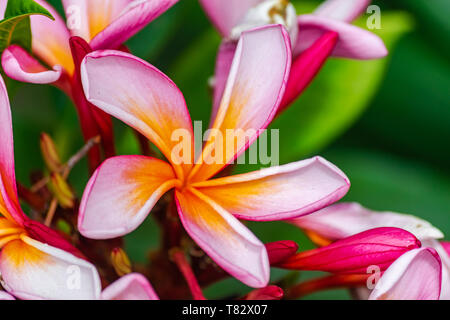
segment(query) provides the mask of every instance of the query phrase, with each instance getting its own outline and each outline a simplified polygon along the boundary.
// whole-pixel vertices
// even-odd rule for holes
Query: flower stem
[[[170,251],[170,255],[172,260],[176,264],[180,271],[183,275],[190,289],[192,295],[195,300],[206,300],[196,278],[188,261],[187,260],[185,255],[183,251],[177,248],[175,248]]]

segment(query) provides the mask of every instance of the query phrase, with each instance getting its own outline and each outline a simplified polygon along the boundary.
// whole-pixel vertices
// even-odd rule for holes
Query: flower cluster
[[[202,288],[230,276],[253,288],[244,299],[265,299],[297,298],[316,291],[336,287],[355,288],[358,298],[381,299],[450,299],[450,245],[440,241],[444,234],[427,222],[412,216],[388,212],[373,212],[355,203],[334,204],[347,194],[351,180],[339,169],[321,156],[232,176],[233,161],[244,154],[276,117],[296,100],[312,81],[329,58],[378,59],[388,55],[383,41],[372,33],[351,24],[369,5],[369,0],[327,0],[311,14],[297,16],[294,6],[286,0],[199,0],[223,39],[218,52],[213,84],[212,118],[204,145],[197,146],[191,118],[182,93],[173,81],[150,63],[130,53],[123,43],[175,4],[178,0],[62,0],[67,16],[67,25],[54,9],[43,0],[35,0],[55,18],[31,15],[32,53],[13,43],[2,53],[2,67],[7,77],[24,82],[55,85],[73,99],[87,145],[65,165],[49,135],[42,135],[41,146],[50,175],[30,190],[16,183],[11,112],[7,90],[2,79],[0,83],[0,267],[2,288],[0,299],[134,299],[185,298],[204,299]],[[152,254],[148,265],[132,264],[123,247],[122,237],[136,230],[152,211],[161,229],[161,250]],[[298,252],[298,243],[282,241],[264,244],[247,227],[245,221],[285,221],[298,227],[317,245],[316,249]],[[116,155],[111,117],[119,119],[159,150],[136,155]],[[304,271],[310,270],[327,272],[326,276],[297,284],[270,284],[270,267]],[[88,153],[91,176],[79,202],[66,179],[77,159]],[[63,233],[52,218],[56,215],[62,215],[70,230]],[[49,192],[51,203],[47,215],[34,214],[45,208]],[[34,213],[26,216],[19,200],[28,204]],[[6,12],[9,2],[2,0],[0,10]]]

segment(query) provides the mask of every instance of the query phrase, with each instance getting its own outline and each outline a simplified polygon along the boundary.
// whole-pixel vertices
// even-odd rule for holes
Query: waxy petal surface
[[[70,75],[74,73],[74,66],[69,45],[70,32],[68,30],[64,21],[58,13],[47,3],[43,0],[34,0],[49,11],[55,19],[54,21],[47,17],[39,15],[33,15],[30,17],[32,34],[32,53],[52,68],[59,65]]]
[[[99,276],[94,266],[88,262],[78,258],[62,250],[47,245],[34,240],[26,236],[22,236],[21,240],[15,240],[8,243],[2,250],[0,257],[0,271],[3,279],[2,283],[8,292],[21,299],[78,300],[90,300],[99,298],[101,289]]]
[[[116,49],[152,21],[157,18],[175,4],[179,0],[136,0],[130,1],[128,5],[117,18],[112,21],[108,26],[97,34],[92,40],[90,44],[94,50],[103,49]],[[115,0],[109,0],[109,2],[122,2]]]
[[[274,117],[282,99],[289,74],[291,59],[290,41],[286,29],[280,25],[271,25],[244,32],[239,41],[219,110],[202,153],[202,158],[196,160],[196,165],[190,175],[191,181],[203,181],[212,177],[246,150],[269,124]]]
[[[378,266],[381,271],[385,270],[398,258],[406,252],[416,248],[420,247],[421,243],[414,235],[402,229],[394,228],[378,228],[363,232],[358,234],[335,242],[324,247],[298,253],[285,261],[281,264],[284,268],[300,270],[309,270],[324,271],[343,274],[367,274],[367,268],[373,265]]]
[[[369,297],[370,300],[438,300],[440,295],[441,287],[441,262],[436,251],[430,248],[419,248],[406,253],[398,259],[386,270]]]
[[[363,13],[364,13],[371,2],[371,0],[327,0],[320,5],[314,12],[314,14],[325,18],[338,20],[350,23]]]
[[[333,31],[339,33],[339,39],[332,53],[333,56],[354,59],[359,59],[364,60],[381,58],[386,56],[388,52],[383,42],[378,36],[373,33],[355,26],[336,20],[329,19],[313,15],[301,15],[298,20],[300,30],[297,42],[294,51],[294,56],[296,56],[308,48],[326,32]]]
[[[436,228],[426,221],[411,215],[389,212],[378,212],[367,209],[357,203],[340,203],[321,210],[311,215],[293,220],[290,222],[303,229],[311,231],[331,241],[338,240],[371,229],[382,227],[397,227],[408,231],[414,234],[419,240],[432,239],[439,239],[444,237],[441,231]]]
[[[12,124],[11,112],[7,90],[4,83],[3,79],[0,75],[0,145],[1,143],[0,152],[0,213],[5,217],[21,225],[25,218],[25,216],[20,206],[17,192],[15,171],[14,158],[14,146]]]
[[[136,273],[132,273],[122,277],[110,285],[102,291],[101,296],[102,300],[159,300],[159,299],[153,288],[146,278],[142,274]]]
[[[25,50],[17,45],[11,45],[2,53],[2,66],[7,76],[15,80],[30,83],[43,84],[54,83],[61,77],[62,71],[62,67],[58,65],[54,66],[52,71],[44,67]]]
[[[148,63],[130,54],[118,51],[96,51],[86,56],[81,67],[82,80],[85,93],[89,102],[115,117],[123,121],[143,134],[158,147],[165,156],[176,167],[178,177],[183,176],[183,167],[185,173],[189,171],[194,160],[192,124],[183,95],[173,82],[164,74]],[[182,139],[181,144],[188,143],[184,151],[191,154],[187,156],[187,160],[175,159],[172,153],[181,143],[172,136],[179,132]]]
[[[223,37],[227,37],[231,35],[231,30],[240,23],[245,16],[248,10],[253,7],[262,2],[264,0],[226,0],[228,1],[220,0],[199,0],[204,9],[206,13]]]
[[[267,252],[264,246],[248,229],[229,213],[215,203],[210,199],[194,189],[189,189],[182,192],[176,191],[176,198],[178,210],[183,226],[192,238],[217,264],[234,277],[251,287],[261,288],[266,286],[269,280],[269,262]]]
[[[210,180],[192,185],[216,202],[226,210],[240,219],[266,221],[283,220],[308,214],[318,210],[339,200],[346,194],[350,186],[349,180],[337,167],[320,157],[310,159],[276,167],[269,168],[249,173]]]
[[[78,221],[79,230],[84,236],[94,239],[102,239],[113,238],[127,234],[135,229],[142,223],[161,196],[176,185],[175,175],[171,166],[167,163],[157,159],[141,156],[120,156],[107,159],[96,171],[91,178],[86,187],[80,206]]]

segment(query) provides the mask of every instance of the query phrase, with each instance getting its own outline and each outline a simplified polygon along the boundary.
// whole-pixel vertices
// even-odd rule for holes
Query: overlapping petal
[[[110,48],[117,48],[138,32],[153,20],[157,18],[175,4],[179,0],[135,0],[133,1],[128,1],[128,5],[123,10],[117,18],[113,19],[109,25],[97,34],[95,36],[91,41],[91,45],[94,50]],[[110,3],[122,2],[115,0],[109,0]]]
[[[136,273],[132,273],[122,277],[110,285],[102,291],[101,296],[102,300],[160,300],[151,285],[148,281],[142,274]]]
[[[234,41],[223,41],[219,48],[218,54],[217,56],[214,77],[214,84],[213,104],[211,118],[211,125],[212,125],[217,115],[226,85],[237,46]]]
[[[267,252],[263,244],[243,225],[229,213],[213,201],[198,191],[191,188],[182,192],[176,191],[176,198],[179,214],[184,227],[188,233],[196,242],[216,263],[233,276],[249,286],[254,287],[261,288],[267,285],[269,278],[269,262]]]
[[[321,210],[311,215],[292,220],[291,222],[301,228],[313,232],[326,239],[333,241],[341,239],[370,229],[381,227],[395,227],[404,229],[412,233],[420,240],[431,239],[437,239],[444,238],[442,232],[426,221],[411,215],[389,212],[380,212],[372,211],[364,207],[357,203],[340,203]]]
[[[441,262],[439,256],[434,249],[428,248],[419,248],[411,251],[405,254],[395,261],[385,272],[376,285],[369,298],[371,300],[439,300],[441,289]]]
[[[185,173],[190,170],[194,158],[192,124],[183,95],[173,82],[156,68],[144,61],[127,53],[116,51],[96,51],[86,56],[81,67],[81,72],[85,94],[89,102],[138,130],[154,143],[174,166],[178,176],[183,176],[183,167]],[[187,143],[183,150],[189,155],[182,154],[188,160],[176,159],[171,154],[176,148]],[[179,133],[182,141],[176,140],[173,135]]]
[[[43,0],[34,0],[48,10],[56,20],[52,20],[47,17],[39,15],[35,15],[31,16],[32,44],[32,50],[34,55],[51,67],[60,66],[70,75],[74,73],[74,66],[69,45],[70,32],[68,30],[64,21],[58,13],[47,3]]]
[[[211,20],[223,37],[227,37],[231,35],[231,30],[237,25],[238,25],[245,16],[248,10],[253,7],[262,2],[264,0],[229,0],[225,1],[221,0],[199,0],[204,9],[207,14]]]
[[[450,300],[450,256],[443,243],[437,242],[439,241],[432,239],[428,239],[430,240],[423,241],[423,246],[433,248],[438,253],[442,263],[442,274],[441,291],[440,300]]]
[[[339,35],[339,39],[332,53],[333,56],[364,60],[369,59],[378,59],[386,56],[388,52],[383,42],[378,36],[373,33],[355,26],[343,22],[314,15],[301,15],[298,20],[300,30],[297,43],[294,49],[294,56],[296,56],[308,48],[327,31],[336,31]]]
[[[15,296],[21,299],[41,299],[62,300],[99,299],[101,287],[98,274],[94,266],[88,262],[78,258],[64,251],[44,244],[34,240],[26,236],[22,236],[20,240],[14,240],[8,243],[2,250],[0,258],[0,271],[2,275],[2,283],[6,290]]]
[[[301,216],[318,210],[342,198],[347,192],[350,186],[350,182],[343,172],[323,158],[316,157],[311,159],[276,167],[269,168],[254,172],[210,180],[193,184],[197,189],[212,199],[227,211],[241,219],[266,221],[277,220],[283,220]]]
[[[257,28],[243,33],[238,44],[225,91],[215,120],[204,148],[201,160],[197,159],[197,163],[190,175],[191,181],[203,181],[213,176],[247,149],[248,147],[268,125],[274,117],[282,99],[289,74],[291,59],[290,41],[286,29],[280,25],[270,25],[261,28]]]
[[[12,124],[11,112],[8,95],[3,79],[0,75],[0,146],[1,144],[0,153],[0,212],[3,216],[20,224],[22,224],[25,216],[20,207],[17,191],[16,183],[14,159],[14,146]]]
[[[120,156],[107,159],[96,171],[91,178],[86,187],[80,206],[78,221],[79,230],[84,236],[95,239],[114,238],[129,233],[139,226],[162,195],[175,186],[178,182],[171,166],[167,163],[157,159],[141,156]]]
[[[364,12],[371,2],[371,0],[327,0],[320,5],[314,12],[315,15],[321,16],[326,18],[338,20],[350,23],[351,22]]]
[[[62,71],[62,67],[58,65],[53,66],[53,70],[50,70],[43,66],[25,50],[19,46],[15,45],[11,45],[3,52],[2,59],[2,66],[7,76],[15,80],[30,83],[43,84],[54,83],[61,77]]]
[[[405,253],[413,249],[419,248],[421,245],[420,241],[411,233],[402,229],[385,227],[370,230],[359,233],[350,237],[339,240],[329,245],[319,248],[307,251],[300,252],[281,263],[282,267],[290,269],[324,271],[342,274],[367,274],[368,267],[376,265],[382,271],[386,270],[393,262]]]

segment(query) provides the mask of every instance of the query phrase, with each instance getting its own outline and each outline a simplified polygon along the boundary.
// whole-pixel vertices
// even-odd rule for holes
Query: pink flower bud
[[[410,250],[421,247],[420,241],[411,233],[402,229],[396,228],[380,228],[372,229],[335,242],[327,246],[320,248],[299,253],[283,262],[281,266],[288,269],[325,271],[333,273],[354,274],[366,274],[369,266],[377,266],[381,272],[385,270],[399,257]]]
[[[293,241],[287,240],[279,241],[265,244],[269,257],[269,261],[271,265],[278,264],[290,257],[296,253],[298,249],[298,245]]]

